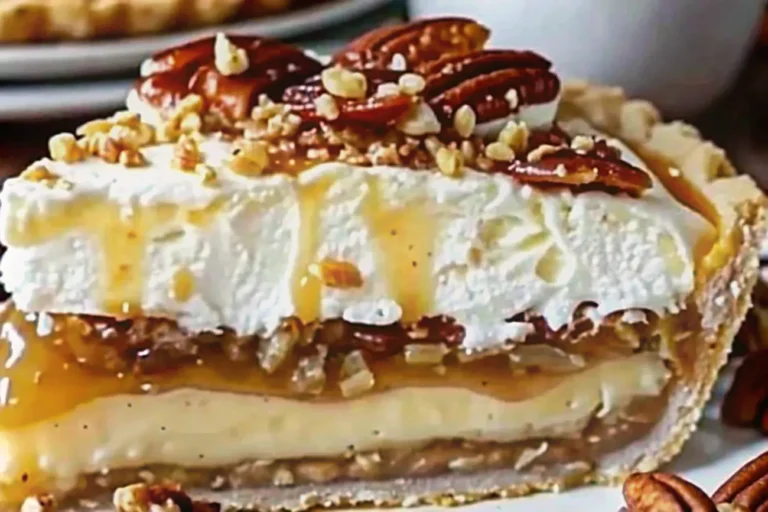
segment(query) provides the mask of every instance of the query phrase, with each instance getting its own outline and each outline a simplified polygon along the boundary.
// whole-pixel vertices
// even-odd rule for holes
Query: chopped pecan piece
[[[568,147],[553,147],[551,151],[541,152],[532,162],[527,159],[519,159],[509,164],[496,163],[493,169],[511,175],[521,182],[538,185],[563,186],[574,188],[590,188],[594,187],[611,189],[635,195],[651,187],[652,183],[650,176],[644,171],[621,159],[618,152],[602,141],[597,141],[591,151],[581,154]],[[538,150],[534,148],[529,155]]]
[[[334,56],[333,62],[349,67],[389,69],[397,69],[401,71],[418,68],[422,64],[438,59],[446,55],[462,54],[483,48],[490,34],[487,28],[470,19],[454,17],[446,17],[424,20],[400,25],[383,27],[368,33],[353,41]]]
[[[444,121],[449,121],[460,107],[468,104],[475,111],[478,123],[505,118],[527,105],[550,102],[556,98],[560,90],[560,80],[550,69],[551,63],[534,52],[506,50],[481,50],[462,55],[447,56],[422,66],[421,72],[428,78],[423,96]],[[514,104],[508,97],[514,97]],[[516,91],[510,96],[509,91]]]
[[[154,106],[164,110],[170,110],[184,97],[192,92],[199,93],[208,104],[209,109],[230,119],[243,119],[248,115],[262,93],[275,99],[279,99],[286,88],[302,82],[322,69],[322,65],[299,49],[274,40],[256,37],[230,37],[232,44],[245,51],[249,64],[248,69],[241,74],[225,75],[215,65],[214,38],[208,37],[156,54],[145,66],[145,76],[137,83],[137,90],[141,98]]]
[[[748,355],[737,371],[732,385],[727,393],[722,406],[721,416],[724,422],[730,425],[744,427],[756,427],[763,435],[768,435],[768,380],[764,372],[768,366],[768,348]]]
[[[357,123],[378,126],[392,125],[411,108],[415,101],[413,97],[403,93],[382,96],[376,94],[379,86],[388,83],[397,82],[402,73],[386,70],[361,70],[366,79],[367,88],[364,99],[354,99],[334,97],[338,110],[338,115],[332,120],[341,123]],[[320,76],[314,76],[303,83],[286,89],[282,98],[292,111],[307,121],[329,120],[317,108],[316,100],[327,93]]]
[[[763,512],[768,511],[768,451],[747,463],[718,488],[713,495],[714,502],[719,505],[726,504],[734,506],[736,510],[747,512]]]
[[[693,484],[677,476],[664,473],[636,473],[629,476],[624,484],[623,492],[628,512],[717,512],[715,505],[711,499],[699,488]]]

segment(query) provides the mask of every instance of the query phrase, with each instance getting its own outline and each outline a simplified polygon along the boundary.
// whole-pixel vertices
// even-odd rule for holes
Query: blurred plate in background
[[[345,21],[386,4],[391,0],[337,0],[317,6],[263,18],[191,31],[113,40],[53,43],[37,43],[17,45],[0,45],[0,80],[36,80],[110,73],[136,69],[142,60],[153,53],[186,41],[223,30],[234,33],[255,34],[268,37],[285,38],[299,35]]]

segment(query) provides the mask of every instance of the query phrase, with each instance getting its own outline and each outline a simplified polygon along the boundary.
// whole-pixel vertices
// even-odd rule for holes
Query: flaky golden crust
[[[0,4],[0,43],[17,43],[37,41],[76,40],[137,35],[218,24],[235,18],[248,17],[286,10],[297,2],[293,0],[3,0]]]

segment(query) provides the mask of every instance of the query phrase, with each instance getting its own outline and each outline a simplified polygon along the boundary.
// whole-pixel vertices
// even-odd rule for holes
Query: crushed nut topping
[[[509,146],[500,142],[493,142],[486,147],[485,154],[490,159],[503,162],[511,162],[515,157],[515,151]]]
[[[328,287],[341,289],[360,288],[363,284],[363,278],[358,268],[353,263],[326,258],[318,263],[312,264],[309,269],[310,273],[321,280]]]
[[[594,139],[589,136],[577,135],[571,142],[571,148],[578,152],[586,152],[591,151],[594,147]]]
[[[367,364],[363,355],[358,349],[346,355],[342,364],[342,376],[346,377],[338,383],[342,394],[345,398],[349,398],[361,395],[370,390],[375,386],[375,379]]]
[[[184,171],[194,171],[198,164],[201,163],[202,156],[197,142],[193,137],[186,135],[182,135],[175,144],[173,158],[171,163],[172,167]]]
[[[507,93],[505,94],[504,98],[508,103],[510,108],[514,111],[518,108],[519,104],[519,97],[518,93],[516,89],[509,89]]]
[[[535,149],[528,153],[527,161],[531,163],[539,162],[544,157],[550,154],[556,153],[562,149],[562,146],[557,146],[546,144],[542,144]]]
[[[410,109],[405,117],[400,119],[397,124],[397,128],[404,133],[413,136],[417,136],[440,133],[442,127],[436,115],[430,106],[423,101],[418,103]]]
[[[243,139],[237,141],[234,155],[227,162],[229,168],[236,173],[245,176],[257,176],[262,173],[269,163],[269,155],[266,142]]]
[[[438,168],[444,174],[448,176],[460,176],[463,170],[463,155],[461,151],[447,147],[440,147],[437,152],[435,157]]]
[[[509,121],[499,134],[498,141],[508,146],[514,150],[516,154],[522,154],[527,150],[530,133],[526,124],[522,122]]]
[[[215,66],[222,75],[229,76],[242,74],[249,68],[249,60],[247,52],[243,49],[238,47],[231,42],[226,35],[222,33],[217,33],[214,46]]]
[[[52,160],[68,163],[75,163],[83,160],[86,155],[82,148],[78,145],[75,136],[69,133],[62,133],[52,137],[49,141],[49,149]]]
[[[380,97],[396,96],[396,95],[400,94],[401,90],[397,83],[387,82],[379,85],[376,90],[375,96]]]
[[[335,100],[330,94],[323,94],[314,100],[314,104],[318,115],[328,120],[332,121],[338,119],[340,112]]]
[[[348,70],[339,66],[336,66],[323,70],[321,77],[323,87],[330,93],[335,96],[342,98],[353,99],[360,99],[365,98],[368,86],[366,77],[363,73]]]
[[[463,105],[457,110],[453,121],[454,127],[459,135],[463,138],[469,138],[472,134],[476,125],[476,114],[470,105]]]
[[[417,95],[423,91],[426,85],[425,79],[420,75],[412,73],[408,73],[401,75],[398,81],[398,86],[400,91],[408,95],[413,96]]]

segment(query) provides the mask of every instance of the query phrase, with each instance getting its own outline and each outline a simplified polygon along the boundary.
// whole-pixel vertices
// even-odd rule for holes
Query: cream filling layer
[[[342,402],[314,403],[277,398],[183,389],[159,395],[121,396],[100,399],[84,404],[67,414],[24,428],[0,433],[0,484],[18,483],[21,473],[41,474],[64,490],[74,485],[78,475],[112,469],[158,464],[198,467],[227,466],[246,460],[341,456],[351,445],[359,452],[416,444],[438,439],[460,438],[485,441],[510,442],[545,436],[566,436],[580,432],[591,418],[621,408],[637,397],[659,395],[670,376],[663,362],[654,354],[639,354],[628,358],[604,363],[567,377],[557,386],[536,397],[520,402],[507,402],[458,388],[409,388],[389,391]]]
[[[342,163],[324,163],[295,176],[279,174],[250,178],[235,174],[223,163],[232,151],[231,143],[211,138],[201,145],[207,163],[218,172],[215,185],[202,185],[196,175],[171,168],[173,145],[157,145],[142,150],[150,165],[132,170],[95,159],[80,163],[44,162],[67,186],[51,186],[19,178],[7,180],[0,195],[0,241],[9,247],[0,265],[3,282],[21,311],[103,315],[127,313],[169,317],[191,331],[212,330],[224,326],[244,335],[269,333],[286,317],[297,316],[304,320],[343,318],[352,322],[381,325],[447,314],[466,328],[465,349],[475,350],[522,338],[531,330],[528,324],[506,321],[524,311],[541,314],[554,330],[569,322],[575,309],[584,302],[596,303],[597,318],[625,309],[648,309],[661,314],[675,310],[694,288],[694,246],[714,229],[705,220],[676,201],[658,182],[638,199],[602,193],[536,190],[503,175],[468,170],[458,179],[437,172],[383,166],[360,167]],[[361,286],[335,287],[318,278],[317,265],[324,260],[345,261],[360,273]]]

